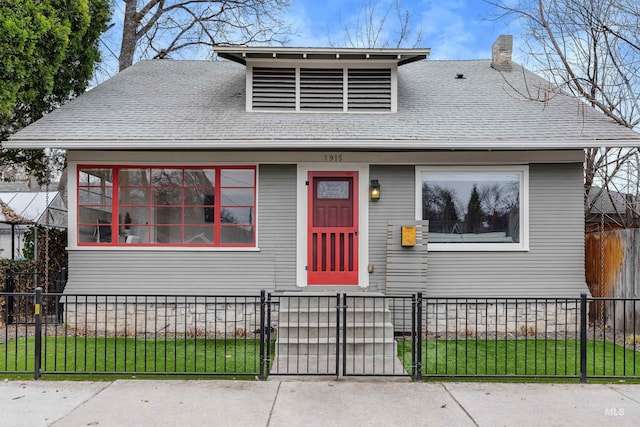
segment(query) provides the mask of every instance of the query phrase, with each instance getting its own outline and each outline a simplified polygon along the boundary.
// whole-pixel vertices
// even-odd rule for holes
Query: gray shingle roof
[[[450,148],[537,149],[583,148],[589,146],[623,146],[640,145],[640,135],[618,124],[572,97],[558,94],[545,103],[525,100],[512,89],[506,81],[524,90],[523,74],[531,93],[538,94],[538,88],[547,85],[545,81],[518,66],[510,73],[502,74],[490,67],[490,60],[456,61],[422,61],[400,67],[398,73],[398,112],[389,114],[355,113],[268,113],[245,111],[245,67],[225,61],[184,61],[156,60],[140,62],[15,134],[5,146],[11,147],[110,148],[289,148],[304,147],[313,148],[446,149]],[[456,74],[464,74],[465,79],[455,79]]]

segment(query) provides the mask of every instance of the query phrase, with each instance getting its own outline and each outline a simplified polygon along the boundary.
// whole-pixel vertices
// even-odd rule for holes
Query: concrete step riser
[[[334,356],[338,347],[342,355],[343,348],[336,345],[337,320],[340,315],[340,340],[347,343],[341,343],[349,356],[387,355],[394,358],[396,352],[391,313],[387,307],[388,303],[384,299],[347,297],[347,321],[346,341],[344,336],[344,312],[341,306],[339,313],[336,307],[341,305],[343,301],[338,301],[335,295],[306,295],[299,298],[295,296],[274,298],[275,304],[273,310],[277,313],[278,325],[276,352],[279,357],[318,356]]]
[[[316,344],[312,343],[306,344],[289,344],[276,345],[276,359],[281,356],[318,355],[336,355],[336,344]],[[346,348],[348,356],[372,356],[376,355],[381,356],[394,356],[396,353],[396,346],[394,342],[388,343],[347,344]],[[342,355],[342,347],[340,349]]]
[[[280,328],[278,331],[278,338],[286,338],[305,339],[305,340],[321,338],[336,338],[336,328],[335,327],[320,327],[298,328],[294,327],[288,328]],[[383,326],[377,327],[347,327],[347,338],[377,338],[381,339],[395,336],[392,327]],[[340,334],[343,337],[344,331],[341,327]]]
[[[291,323],[325,323],[336,324],[337,314],[334,312],[329,313],[321,312],[307,312],[303,311],[297,312],[281,312],[279,313],[278,322],[279,328],[284,327]],[[377,312],[366,311],[356,312],[352,311],[347,314],[347,322],[355,324],[362,323],[384,323],[391,322],[391,312]],[[342,323],[344,320],[341,312],[340,318]]]
[[[284,310],[291,309],[291,310],[315,308],[336,309],[337,303],[336,296],[331,297],[306,297],[294,298],[296,297],[286,298],[282,297],[272,299],[272,303],[274,303],[278,306],[280,310]],[[383,299],[373,298],[347,298],[347,309],[372,308],[384,310],[388,307],[388,302]],[[338,305],[342,308],[342,297]]]

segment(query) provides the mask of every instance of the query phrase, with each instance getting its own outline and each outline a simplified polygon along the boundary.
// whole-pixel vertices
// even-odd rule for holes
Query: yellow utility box
[[[401,226],[401,247],[411,247],[416,246],[416,226]]]

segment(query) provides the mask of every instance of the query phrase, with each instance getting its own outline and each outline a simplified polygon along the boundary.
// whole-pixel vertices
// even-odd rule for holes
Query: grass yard
[[[156,340],[140,338],[47,337],[42,340],[42,371],[61,373],[180,373],[255,374],[259,372],[260,354],[260,342],[255,339],[160,339]],[[13,340],[0,344],[0,371],[11,372],[32,372],[35,346],[34,337]]]
[[[422,359],[422,371],[424,376],[455,375],[466,376],[482,375],[531,376],[580,376],[580,346],[578,340],[477,340],[423,340]],[[640,353],[611,343],[599,341],[587,341],[587,376],[640,376]],[[411,341],[398,341],[398,353],[407,371],[411,373]]]

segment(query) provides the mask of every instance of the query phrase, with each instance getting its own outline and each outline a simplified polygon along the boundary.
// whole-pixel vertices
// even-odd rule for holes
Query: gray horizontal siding
[[[381,197],[379,201],[369,205],[369,221],[370,225],[369,234],[369,261],[374,267],[374,272],[369,276],[371,290],[381,292],[385,291],[387,232],[387,224],[388,220],[413,222],[415,218],[414,211],[415,197],[414,166],[370,166],[370,178],[379,180],[381,187]]]
[[[575,297],[586,290],[584,275],[584,250],[582,164],[543,164],[530,166],[530,251],[523,252],[429,252],[427,280],[425,284],[416,284],[416,289],[423,288],[430,296],[535,296],[539,297],[568,296]],[[384,232],[387,218],[412,219],[415,211],[414,176],[414,167],[378,166],[371,168],[371,179],[380,179],[383,195],[380,201],[370,207],[371,236],[370,245],[370,258],[375,268],[370,280],[374,290],[382,290],[384,278],[384,255],[385,251]]]
[[[69,252],[70,274],[67,292],[88,293],[176,293],[181,294],[256,293],[261,289],[295,289],[296,245],[296,165],[261,165],[259,169],[259,197],[258,216],[260,252],[136,251],[73,250]],[[428,270],[426,283],[416,283],[416,290],[421,288],[430,296],[575,296],[586,290],[584,278],[584,249],[582,183],[582,165],[576,164],[542,164],[530,166],[530,252],[428,252]],[[370,166],[370,176],[382,183],[382,199],[378,202],[369,204],[369,236],[370,262],[375,269],[370,275],[370,290],[385,291],[386,240],[387,220],[413,222],[415,207],[415,170],[413,166]]]
[[[296,165],[261,165],[259,169],[258,216],[258,233],[259,252],[148,251],[69,250],[69,281],[66,289],[68,293],[174,294],[257,293],[262,288],[270,290],[276,288],[295,288],[296,200]]]

